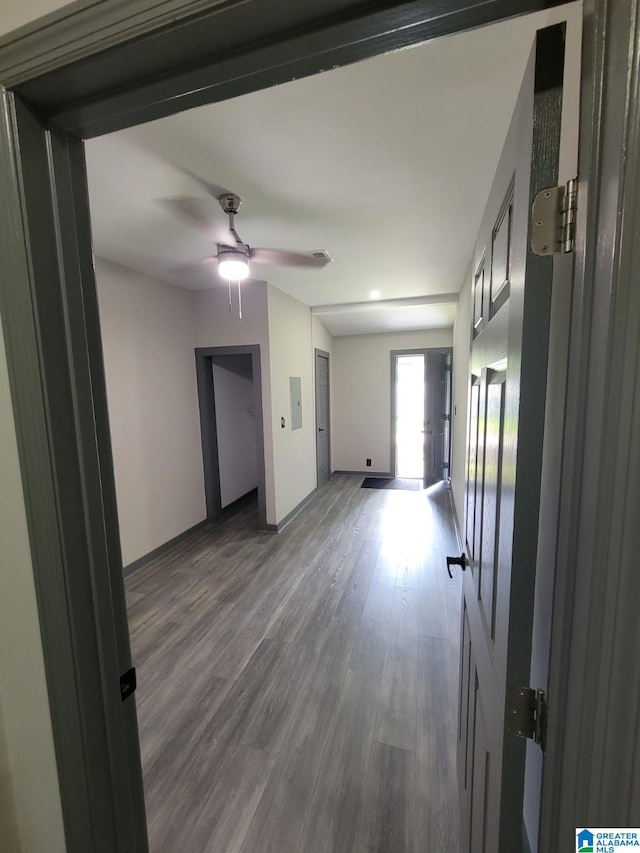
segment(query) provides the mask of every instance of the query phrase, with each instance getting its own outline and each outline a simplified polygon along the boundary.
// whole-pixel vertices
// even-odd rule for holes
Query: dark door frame
[[[330,353],[318,348],[314,348],[314,385],[316,408],[315,416],[316,434],[316,463],[317,485],[319,488],[320,484],[318,479],[319,471],[318,436],[317,417],[317,373],[316,369],[318,357],[326,358],[327,362],[327,419],[328,441],[328,480],[330,480],[332,471],[331,466],[331,418],[330,395]]]
[[[256,443],[258,486],[257,484],[259,525],[261,529],[267,529],[266,510],[264,434],[263,423],[261,357],[259,345],[239,345],[235,346],[195,348],[196,371],[200,416],[207,521],[218,521],[223,515],[221,495],[213,372],[213,359],[226,356],[250,355],[252,364],[252,378],[255,400]]]
[[[83,140],[195,105],[220,100],[416,43],[548,7],[546,0],[454,0],[444,8],[440,0],[370,4],[347,0],[310,0],[304,4],[267,0],[220,4],[217,0],[129,0],[80,0],[0,40],[0,298],[41,629],[68,853],[144,851],[146,846],[135,707],[131,699],[121,703],[119,677],[131,664],[126,618],[107,409],[91,247]],[[640,219],[640,28],[637,0],[585,0],[578,231],[570,335],[550,680],[549,750],[544,772],[541,836],[544,850],[566,849],[586,817],[597,825],[627,825],[638,813],[635,749],[619,747],[635,742],[640,692],[640,668],[624,666],[625,649],[638,646],[637,624],[640,481],[631,477],[640,428],[636,367],[640,354],[640,293],[636,285],[640,254],[636,224]]]

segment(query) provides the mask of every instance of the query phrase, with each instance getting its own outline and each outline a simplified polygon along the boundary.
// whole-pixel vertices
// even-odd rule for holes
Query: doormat
[[[417,479],[389,478],[377,477],[366,477],[363,481],[361,488],[378,489],[403,490],[421,490],[422,486],[422,481]]]

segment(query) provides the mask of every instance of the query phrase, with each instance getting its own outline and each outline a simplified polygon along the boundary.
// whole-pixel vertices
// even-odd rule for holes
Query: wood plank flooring
[[[258,532],[256,506],[242,506],[218,524],[203,529],[127,579],[126,586],[133,655],[138,674],[137,702],[151,852],[165,853],[459,853],[455,750],[461,579],[448,579],[444,557],[458,552],[445,484],[424,492],[360,489],[361,478],[336,475],[281,535]]]

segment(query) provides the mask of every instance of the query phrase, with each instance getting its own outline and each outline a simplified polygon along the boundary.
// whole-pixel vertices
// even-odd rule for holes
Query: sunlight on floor
[[[381,555],[388,566],[389,572],[395,574],[401,571],[408,577],[415,575],[419,572],[421,563],[431,544],[433,520],[432,510],[426,491],[396,491],[390,493],[383,515],[381,526],[382,532]]]

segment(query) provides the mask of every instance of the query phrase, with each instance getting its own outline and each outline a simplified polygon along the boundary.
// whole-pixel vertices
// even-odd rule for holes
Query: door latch
[[[466,557],[463,551],[459,557],[455,557],[447,556],[446,559],[447,570],[450,578],[453,579],[453,576],[451,570],[451,566],[460,566],[464,572],[468,564]]]

